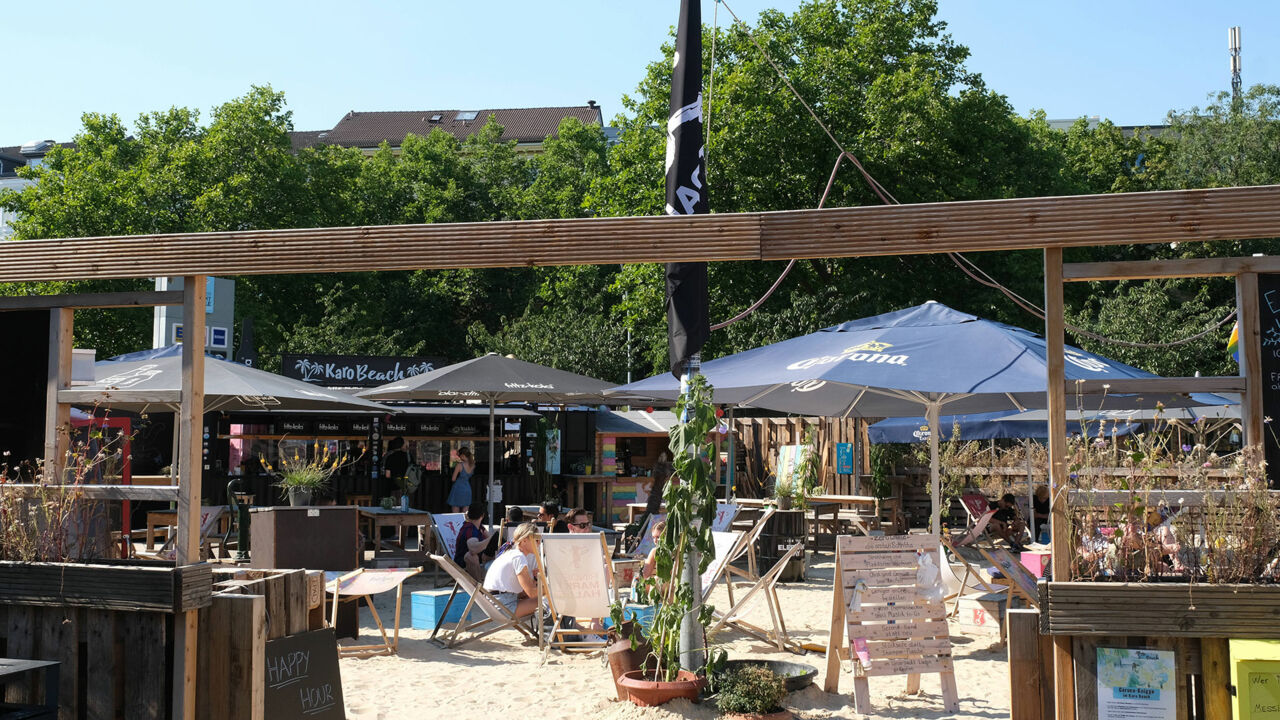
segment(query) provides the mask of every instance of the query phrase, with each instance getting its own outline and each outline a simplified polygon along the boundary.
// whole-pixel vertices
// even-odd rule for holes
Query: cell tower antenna
[[[1242,86],[1241,73],[1241,30],[1239,26],[1229,27],[1229,46],[1231,77],[1232,99],[1238,99],[1240,95]]]

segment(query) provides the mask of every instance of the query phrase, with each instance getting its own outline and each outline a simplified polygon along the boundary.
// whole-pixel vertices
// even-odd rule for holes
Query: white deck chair
[[[651,535],[651,530],[653,525],[657,522],[665,519],[666,514],[664,513],[650,515],[641,530],[639,541],[634,554],[639,557],[646,558],[651,550],[655,547]]]
[[[954,566],[954,561],[947,561],[945,553],[939,570],[944,587],[944,602],[953,602],[949,616],[953,617],[959,612],[958,599],[963,596],[978,591],[989,593],[1003,592],[1005,587],[994,587],[984,580],[980,571],[943,536],[941,543],[951,556],[960,562],[964,568],[963,575],[958,575]]]
[[[440,514],[432,514],[430,530],[434,539],[433,543],[437,552],[451,559],[455,557],[456,540],[462,525],[465,521],[465,513],[444,513]],[[425,550],[425,540],[424,527],[419,527],[420,546]],[[438,576],[439,568],[433,569],[432,578],[433,585],[439,586]]]
[[[774,645],[780,650],[788,650],[801,654],[805,651],[800,645],[789,638],[776,589],[777,583],[782,572],[797,553],[803,552],[804,546],[801,542],[790,547],[771,569],[757,580],[737,602],[732,601],[729,609],[723,612],[715,611],[716,622],[707,630],[708,634],[712,634],[727,625]],[[772,631],[761,628],[742,619],[754,596],[762,593],[771,617]]]
[[[713,520],[712,528],[713,532],[726,532],[730,531],[734,522],[741,510],[741,506],[730,503],[717,503],[716,515]]]
[[[432,643],[444,648],[452,648],[508,628],[516,630],[528,639],[537,641],[541,646],[541,638],[537,635],[464,570],[456,565],[451,558],[433,554],[429,557],[453,579],[455,586],[429,639]],[[469,594],[469,600],[447,641],[439,641],[435,638],[444,623],[443,619],[454,601],[459,590]],[[479,608],[486,618],[468,624],[468,619],[473,608]],[[541,606],[535,614],[536,622],[541,625]],[[476,633],[459,640],[462,632]],[[488,625],[493,625],[482,632],[475,631]],[[537,582],[541,583],[540,576]]]
[[[749,531],[745,533],[739,546],[735,548],[727,566],[725,578],[728,584],[730,602],[733,603],[733,595],[732,576],[738,576],[749,582],[756,582],[759,578],[755,546],[767,523],[777,509],[769,508],[759,517]],[[745,571],[732,565],[745,555],[748,562],[748,567]]]
[[[544,534],[541,539],[541,551],[538,556],[539,573],[553,624],[547,635],[546,648],[556,647],[562,651],[603,649],[608,642],[581,639],[583,635],[604,633],[566,627],[565,623],[570,618],[604,618],[609,616],[612,603],[616,596],[609,550],[603,533],[585,534]],[[567,636],[577,636],[575,640],[566,639]]]
[[[338,657],[378,655],[382,654],[391,655],[397,654],[404,581],[421,572],[421,568],[401,569],[396,568],[376,569],[360,568],[352,571],[326,571],[325,576],[326,591],[333,594],[331,626],[337,627],[338,606],[343,597],[357,601],[361,598],[365,598],[383,642],[369,645],[338,646]],[[393,626],[394,636],[389,639],[371,596],[395,589],[396,602]]]

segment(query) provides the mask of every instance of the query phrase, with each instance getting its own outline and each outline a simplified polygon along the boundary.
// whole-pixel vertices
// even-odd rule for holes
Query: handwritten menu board
[[[1260,366],[1262,381],[1262,408],[1264,417],[1280,418],[1280,275],[1266,274],[1258,276],[1261,356]],[[1276,487],[1280,477],[1280,440],[1276,438],[1277,433],[1268,430],[1263,432],[1263,437],[1268,476],[1272,487]]]
[[[840,536],[837,541],[837,572],[834,584],[832,630],[828,650],[827,692],[838,691],[832,676],[839,677],[838,652],[845,646],[854,665],[854,707],[858,713],[871,713],[868,677],[907,674],[909,692],[919,691],[918,674],[939,672],[945,709],[954,713],[959,709],[946,613],[939,585],[939,539],[931,535],[864,537]],[[847,644],[840,637],[847,634]]]
[[[288,720],[293,718],[328,719],[342,720],[346,717],[339,671],[336,638],[331,627],[320,630],[302,633],[266,642],[265,658],[266,676],[265,701],[265,717],[274,720]]]

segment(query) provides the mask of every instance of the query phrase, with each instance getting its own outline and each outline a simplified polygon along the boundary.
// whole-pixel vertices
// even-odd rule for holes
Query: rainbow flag
[[[1228,343],[1227,350],[1236,361],[1239,362],[1238,333],[1238,322],[1233,325],[1233,326]]]

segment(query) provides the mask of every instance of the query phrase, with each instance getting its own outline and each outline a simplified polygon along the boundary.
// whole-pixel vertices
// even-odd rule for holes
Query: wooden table
[[[627,503],[627,518],[628,524],[634,523],[637,517],[643,514],[647,509],[647,503]],[[666,513],[665,503],[661,503],[659,508],[658,513]]]
[[[0,658],[0,717],[27,720],[43,719],[54,720],[58,717],[59,699],[60,662],[7,658]],[[44,701],[43,705],[8,703],[3,702],[5,684],[23,674],[40,670],[44,670]]]
[[[419,533],[419,545],[417,551],[409,551],[405,546],[405,527],[431,526],[432,520],[429,511],[414,509],[403,511],[398,508],[389,509],[378,507],[357,507],[361,523],[366,529],[366,538],[374,543],[374,558],[378,559],[380,552],[386,555],[405,556],[426,561],[426,545],[420,529]],[[382,527],[396,527],[395,541],[381,538]]]

